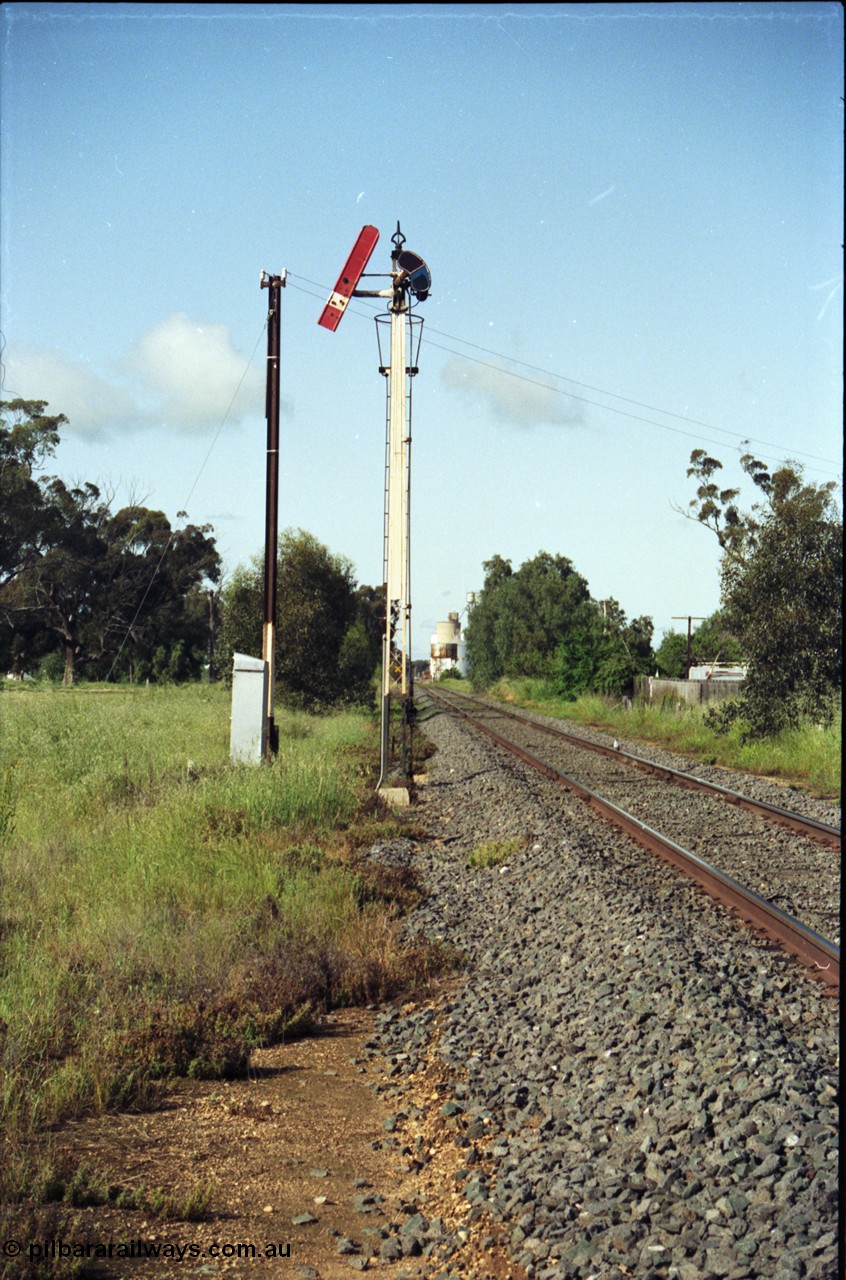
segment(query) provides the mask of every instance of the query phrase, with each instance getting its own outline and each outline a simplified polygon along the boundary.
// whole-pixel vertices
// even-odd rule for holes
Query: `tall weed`
[[[196,687],[95,692],[42,689],[0,693],[0,815],[6,814],[0,841],[0,1064],[4,1070],[0,1101],[8,1156],[41,1127],[92,1108],[149,1101],[169,1074],[230,1075],[244,1069],[251,1047],[304,1028],[319,1008],[356,999],[374,999],[435,965],[398,940],[399,894],[361,888],[368,873],[349,852],[365,798],[369,835],[375,836],[371,788],[362,789],[377,754],[372,722],[359,712],[321,718],[282,713],[280,754],[271,766],[234,766],[228,759],[229,696],[223,688]]]

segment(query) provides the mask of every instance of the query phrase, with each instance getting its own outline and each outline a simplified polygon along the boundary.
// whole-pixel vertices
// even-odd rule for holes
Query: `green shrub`
[[[467,855],[466,864],[468,868],[483,869],[500,865],[516,854],[524,846],[524,841],[519,838],[511,838],[488,841],[478,846]]]

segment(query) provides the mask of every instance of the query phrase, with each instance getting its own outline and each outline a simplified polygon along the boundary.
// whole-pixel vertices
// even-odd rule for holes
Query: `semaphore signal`
[[[337,330],[342,316],[353,294],[379,238],[379,232],[375,227],[368,225],[363,227],[351,251],[332,292],[318,320],[318,324],[332,331]]]
[[[411,737],[413,678],[411,661],[410,520],[411,381],[418,371],[417,363],[422,335],[422,318],[412,315],[412,306],[426,299],[431,288],[431,274],[423,258],[403,247],[406,241],[399,224],[392,240],[390,287],[378,290],[357,289],[380,233],[373,226],[362,228],[317,323],[335,332],[351,297],[376,297],[388,299],[388,313],[376,317],[380,361],[379,371],[386,379],[386,466],[384,501],[383,577],[385,588],[385,631],[383,635],[381,765],[378,789],[390,799],[407,803],[408,789],[388,786],[391,769],[391,703],[397,700],[401,714],[400,759],[393,772],[407,783],[411,770]],[[382,332],[387,327],[388,359],[382,356]]]

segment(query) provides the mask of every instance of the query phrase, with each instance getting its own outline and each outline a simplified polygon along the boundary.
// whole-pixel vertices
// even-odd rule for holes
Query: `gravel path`
[[[441,938],[465,953],[467,980],[436,1009],[385,1010],[377,1048],[397,1067],[383,1091],[396,1098],[399,1132],[433,1053],[449,1084],[438,1100],[464,1161],[455,1178],[470,1222],[486,1215],[504,1225],[514,1264],[532,1278],[636,1276],[707,1280],[713,1277],[833,1280],[837,1273],[837,1003],[788,960],[715,912],[709,901],[572,800],[442,713],[427,714],[422,728],[437,748],[412,819],[421,836],[376,846],[369,856],[418,868],[430,895],[409,922],[409,930]],[[507,839],[520,845],[506,863],[481,870],[466,866],[467,855],[485,841]],[[440,1265],[417,1273],[470,1279],[485,1272]]]

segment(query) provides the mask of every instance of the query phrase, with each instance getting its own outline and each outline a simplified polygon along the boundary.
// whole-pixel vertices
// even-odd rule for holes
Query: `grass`
[[[822,729],[812,722],[766,739],[741,742],[744,724],[738,721],[727,734],[718,734],[704,723],[702,709],[679,704],[662,707],[636,702],[627,708],[621,701],[598,695],[583,695],[573,703],[553,694],[549,682],[539,679],[501,679],[485,696],[612,732],[619,737],[646,742],[683,754],[693,759],[763,776],[823,798],[839,800],[841,781],[841,718]],[[455,689],[470,691],[469,681],[456,682]]]
[[[251,1048],[307,1030],[318,1012],[335,1005],[374,1000],[428,978],[444,958],[398,941],[399,917],[418,892],[411,876],[369,869],[356,857],[359,846],[396,829],[398,819],[380,812],[372,791],[379,738],[368,715],[352,711],[320,718],[282,712],[280,754],[270,767],[233,766],[228,759],[229,695],[222,687],[190,686],[99,692],[38,687],[0,691],[0,1043],[2,1139],[0,1199],[8,1203],[37,1199],[51,1155],[45,1139],[42,1164],[32,1159],[32,1141],[62,1119],[117,1106],[149,1104],[171,1076],[227,1077],[244,1071]]]
[[[466,864],[468,868],[485,869],[505,863],[518,852],[525,842],[520,838],[513,838],[487,841],[476,847],[467,855]]]

